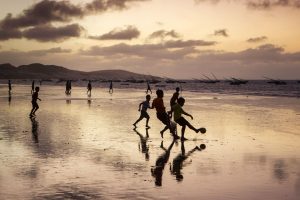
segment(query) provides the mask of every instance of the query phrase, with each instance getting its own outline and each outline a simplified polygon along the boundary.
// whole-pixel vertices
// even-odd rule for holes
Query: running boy
[[[197,129],[188,122],[185,118],[181,116],[183,114],[191,117],[192,121],[193,120],[193,116],[183,110],[182,108],[185,102],[185,99],[182,97],[181,97],[177,100],[177,104],[175,104],[172,108],[173,113],[174,111],[174,121],[180,125],[181,127],[182,125],[181,138],[182,141],[187,140],[184,136],[185,132],[186,125],[187,126],[193,130],[197,133],[200,131],[201,133],[205,133],[206,131],[206,129],[205,128],[201,128]]]
[[[143,102],[139,104],[139,108],[138,111],[141,111],[139,119],[132,125],[136,128],[136,124],[144,118],[146,118],[146,128],[150,128],[150,126],[148,124],[150,117],[147,112],[148,107],[149,108],[151,109],[150,105],[150,101],[151,97],[150,95],[146,95],[146,101]],[[142,105],[142,110],[141,108]]]
[[[168,129],[170,129],[171,134],[173,135],[174,139],[178,139],[179,138],[175,133],[175,129],[171,127],[170,120],[168,113],[167,113],[164,105],[163,98],[164,94],[162,90],[158,89],[156,92],[157,96],[158,97],[154,99],[152,103],[152,108],[156,108],[157,113],[157,117],[162,123],[166,125],[164,129],[161,131],[160,132],[162,139],[164,132]]]
[[[32,107],[33,107],[31,111],[29,116],[31,117],[35,116],[35,112],[39,109],[39,107],[37,103],[37,99],[38,100],[42,101],[40,100],[42,99],[38,98],[39,87],[35,87],[35,91],[32,96]]]

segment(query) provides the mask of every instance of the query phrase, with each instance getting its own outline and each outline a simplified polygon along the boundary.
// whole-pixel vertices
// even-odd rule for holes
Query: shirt
[[[177,100],[179,96],[179,93],[177,92],[175,92],[172,97],[170,101],[170,105],[172,106],[175,105]]]
[[[180,105],[178,104],[174,104],[176,105],[172,106],[172,108],[174,112],[174,121],[175,121],[180,118],[182,114],[184,111]]]
[[[165,110],[164,103],[162,98],[155,98],[152,103],[152,107],[155,107],[158,114],[159,113],[163,113],[167,112]]]
[[[143,103],[142,101],[142,111],[147,111],[148,108],[150,108],[150,103],[148,101],[144,101]]]

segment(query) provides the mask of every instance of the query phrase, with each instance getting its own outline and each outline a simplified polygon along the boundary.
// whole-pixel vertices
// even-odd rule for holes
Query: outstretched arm
[[[193,116],[192,115],[188,113],[183,110],[182,109],[182,114],[187,115],[185,116],[190,116],[193,121]]]

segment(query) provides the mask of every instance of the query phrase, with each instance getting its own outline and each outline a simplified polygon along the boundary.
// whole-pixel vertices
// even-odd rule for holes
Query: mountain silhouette
[[[0,64],[0,79],[62,79],[66,80],[69,79],[76,80],[80,79],[99,80],[117,80],[140,79],[146,79],[150,80],[155,79],[161,79],[161,78],[149,75],[145,75],[131,72],[123,70],[101,70],[97,71],[87,72],[72,70],[66,68],[61,66],[51,65],[46,65],[38,63],[35,63],[27,65],[22,65],[17,67],[7,63],[4,64]]]

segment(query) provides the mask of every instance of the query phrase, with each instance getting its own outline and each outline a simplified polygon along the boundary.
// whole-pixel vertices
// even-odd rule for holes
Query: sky
[[[0,0],[0,63],[10,63],[16,66],[33,63],[39,63],[63,66],[71,69],[85,71],[93,71],[107,69],[121,69],[139,73],[180,79],[201,78],[205,75],[215,74],[220,79],[232,77],[248,79],[261,79],[265,76],[272,78],[289,79],[300,79],[300,0],[69,0]]]

